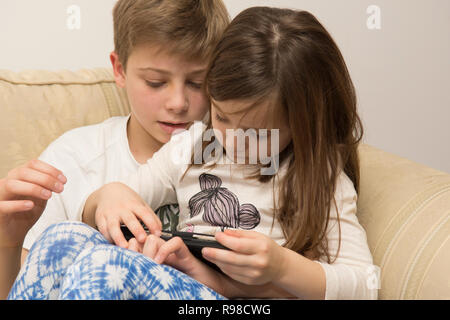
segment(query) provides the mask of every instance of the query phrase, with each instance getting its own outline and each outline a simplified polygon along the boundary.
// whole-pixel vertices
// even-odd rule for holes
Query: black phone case
[[[163,231],[163,233],[160,237],[164,240],[167,241],[176,236],[180,237],[186,245],[191,253],[198,259],[212,268],[220,272],[222,272],[219,267],[215,264],[207,260],[203,257],[201,252],[202,248],[207,247],[229,250],[228,248],[222,245],[215,240],[214,236],[205,234],[194,233],[188,232],[179,232],[175,231],[173,232]],[[131,232],[126,226],[122,225],[120,230],[123,232],[124,236],[127,241],[134,237],[134,236]],[[196,238],[198,236],[207,237],[211,237],[211,240],[208,240]],[[148,234],[148,229],[144,227],[145,230]]]

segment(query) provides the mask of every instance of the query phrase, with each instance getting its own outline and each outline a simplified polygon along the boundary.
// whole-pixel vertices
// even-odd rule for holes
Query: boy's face
[[[117,85],[126,89],[132,112],[130,121],[134,121],[141,132],[140,136],[149,136],[161,144],[167,143],[170,139],[172,132],[178,129],[187,129],[192,123],[203,119],[208,109],[209,101],[203,88],[204,79],[206,75],[207,61],[197,62],[188,61],[177,55],[171,55],[157,47],[149,45],[142,45],[134,48],[128,59],[126,73],[118,60],[117,54],[112,53],[111,57]]]

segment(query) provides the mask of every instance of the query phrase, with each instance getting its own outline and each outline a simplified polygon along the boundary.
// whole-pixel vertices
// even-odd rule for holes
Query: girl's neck
[[[153,156],[153,154],[161,148],[163,144],[157,140],[144,129],[132,114],[127,124],[127,135],[129,147],[130,151],[137,162],[141,164],[145,163],[147,160]]]

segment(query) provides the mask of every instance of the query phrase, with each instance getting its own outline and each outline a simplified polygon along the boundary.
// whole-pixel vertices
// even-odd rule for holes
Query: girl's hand
[[[127,248],[129,244],[126,240],[120,228],[120,224],[125,224],[135,237],[138,242],[143,243],[147,240],[147,234],[142,226],[140,220],[144,223],[152,234],[160,234],[162,228],[162,224],[160,220],[153,211],[134,190],[122,183],[115,182],[107,184],[96,191],[90,196],[86,202],[85,207],[94,208],[95,212],[95,224],[100,232],[104,235],[107,240],[123,248]]]
[[[50,165],[39,160],[31,160],[26,164],[9,171],[6,178],[0,180],[0,247],[21,247],[26,234],[39,218],[44,210],[48,201],[51,197],[53,192],[59,193],[63,191],[64,185],[67,181],[62,172]]]
[[[172,267],[186,274],[219,293],[225,296],[224,287],[224,276],[206,265],[195,257],[194,257],[180,237],[174,237],[167,241],[164,240],[154,235],[149,235],[144,245],[140,245],[135,241],[130,240],[130,249],[136,249],[135,251],[141,252],[159,264],[163,263]]]
[[[219,266],[221,270],[231,278],[242,283],[249,285],[262,285],[276,280],[280,278],[283,272],[285,264],[286,249],[279,245],[270,238],[258,232],[229,229],[224,230],[226,231],[216,233],[216,240],[233,251],[213,248],[202,248],[203,257]]]

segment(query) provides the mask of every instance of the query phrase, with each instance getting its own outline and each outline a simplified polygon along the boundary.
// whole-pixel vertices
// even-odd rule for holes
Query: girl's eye
[[[189,81],[188,84],[192,87],[196,89],[201,89],[203,85],[203,83],[193,82],[195,81]]]
[[[225,119],[222,118],[216,113],[215,117],[217,121],[221,122],[225,122]]]
[[[149,87],[157,89],[157,88],[161,88],[165,83],[166,82],[158,82],[146,81],[146,83]]]

